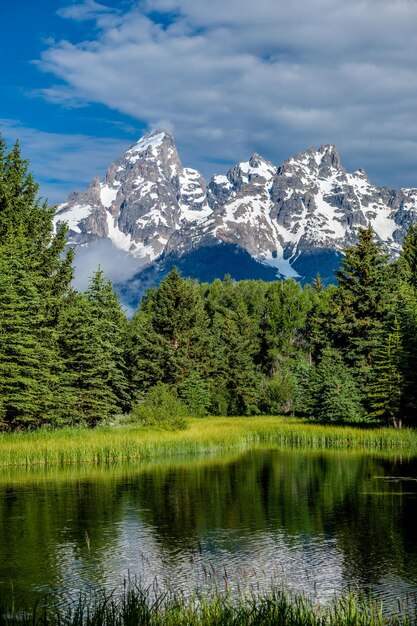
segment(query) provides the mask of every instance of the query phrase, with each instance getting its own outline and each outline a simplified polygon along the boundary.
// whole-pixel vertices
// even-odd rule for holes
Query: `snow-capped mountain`
[[[208,205],[205,181],[197,171],[182,166],[171,135],[161,131],[144,136],[109,167],[103,181],[95,178],[86,192],[73,192],[64,204],[58,207],[56,222],[66,221],[69,226],[69,243],[73,245],[85,244],[95,239],[109,238],[116,247],[148,262],[158,257],[164,250],[171,235],[185,223],[198,221],[213,213]]]
[[[80,247],[105,238],[137,260],[140,272],[134,285],[151,283],[176,263],[186,273],[206,280],[229,273],[238,278],[262,277],[272,279],[278,276],[311,279],[317,271],[329,278],[344,248],[355,241],[358,227],[371,223],[377,236],[393,254],[397,253],[408,225],[417,219],[417,189],[391,189],[373,186],[362,169],[350,173],[345,170],[334,146],[325,145],[291,157],[278,168],[257,154],[230,169],[227,174],[214,176],[208,186],[198,171],[182,166],[171,134],[157,131],[144,136],[109,167],[103,181],[95,178],[86,192],[73,192],[58,209],[55,222],[67,221],[69,225],[69,244]]]

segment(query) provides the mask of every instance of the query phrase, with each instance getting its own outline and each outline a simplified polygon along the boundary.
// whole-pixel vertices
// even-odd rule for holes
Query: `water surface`
[[[304,591],[322,600],[347,590],[367,590],[390,603],[417,590],[417,460],[336,452],[254,450],[237,456],[104,468],[74,468],[28,471],[4,471],[0,473],[0,591],[13,592],[18,602],[31,603],[38,595],[52,592],[76,594],[98,588],[114,589],[121,586],[126,576],[137,577],[146,585],[157,583],[189,592],[196,587],[208,588],[214,584],[221,589],[268,589],[271,584],[284,584],[292,589]]]

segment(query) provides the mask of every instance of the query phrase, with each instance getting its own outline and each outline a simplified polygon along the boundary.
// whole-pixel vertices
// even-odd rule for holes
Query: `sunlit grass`
[[[190,419],[187,430],[175,431],[154,430],[142,428],[119,428],[105,427],[93,429],[65,429],[53,431],[40,430],[28,433],[0,434],[0,466],[85,464],[83,463],[109,464],[124,461],[170,458],[180,455],[197,455],[237,451],[256,446],[261,446],[320,449],[350,449],[375,451],[382,450],[393,450],[410,455],[417,454],[417,433],[411,429],[394,430],[389,428],[367,429],[309,424],[300,420],[275,417],[212,417],[201,419]]]

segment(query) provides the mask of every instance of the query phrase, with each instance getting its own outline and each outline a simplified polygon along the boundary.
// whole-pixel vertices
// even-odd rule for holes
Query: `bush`
[[[187,425],[186,418],[189,414],[187,406],[177,397],[173,394],[168,385],[159,383],[146,393],[143,400],[134,405],[130,414],[132,422],[138,422],[145,426],[154,426],[169,430],[185,429]]]
[[[287,370],[280,370],[274,374],[272,378],[265,381],[262,391],[261,406],[264,413],[274,415],[287,414],[294,411],[294,406],[296,397],[297,383],[293,374]]]

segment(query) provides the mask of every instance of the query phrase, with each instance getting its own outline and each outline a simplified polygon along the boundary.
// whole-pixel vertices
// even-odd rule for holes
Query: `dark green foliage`
[[[403,383],[402,390],[401,417],[407,424],[417,426],[417,295],[412,286],[407,283],[403,283],[399,293],[397,314],[400,322],[402,345],[402,358],[401,371]]]
[[[198,285],[192,281],[181,279],[175,267],[157,289],[148,294],[131,323],[129,333],[128,361],[133,395],[140,394],[159,382],[167,383],[176,389],[194,372],[206,378],[211,366],[210,359],[211,339],[208,327],[208,320]]]
[[[82,423],[92,426],[114,414],[127,408],[129,398],[123,352],[125,318],[110,283],[104,280],[102,273],[99,269],[92,279],[90,286],[85,294],[73,294],[60,320],[60,347],[64,356],[68,379],[72,392],[71,420],[75,423]]]
[[[393,326],[387,334],[383,337],[382,341],[375,354],[373,369],[373,375],[369,394],[371,410],[371,415],[388,422],[395,426],[399,426],[403,386],[402,372],[403,352],[401,330],[397,319],[395,319]]]
[[[214,319],[212,328],[216,349],[216,360],[217,364],[215,378],[217,391],[213,408],[213,412],[218,413],[222,409],[226,409],[226,414],[235,415],[252,415],[260,412],[257,407],[259,398],[261,377],[257,369],[254,359],[256,352],[256,345],[253,334],[253,328],[249,317],[242,307],[238,307],[237,310],[227,310],[217,313]]]
[[[59,381],[60,364],[52,331],[45,323],[43,304],[34,276],[27,273],[24,267],[24,259],[25,239],[17,237],[8,246],[0,245],[0,393],[1,397],[0,420],[0,428],[9,429],[37,427],[40,423],[53,423],[54,419],[53,411],[56,406],[56,392]]]
[[[368,369],[372,363],[372,357],[377,341],[377,336],[380,331],[390,299],[390,290],[388,266],[388,255],[382,251],[381,244],[374,242],[375,237],[372,227],[365,229],[359,229],[358,238],[358,244],[345,250],[345,256],[336,275],[339,285],[333,303],[333,344],[342,350],[346,358],[360,377],[366,383]]]
[[[62,358],[58,351],[56,323],[60,311],[64,305],[72,274],[72,254],[62,258],[65,242],[65,229],[54,235],[52,220],[55,211],[37,200],[38,186],[28,172],[28,163],[21,158],[18,142],[8,154],[4,142],[0,140],[0,318],[0,362],[2,403],[0,422],[4,429],[33,428],[42,425],[56,425],[64,422],[67,397]]]
[[[319,363],[312,371],[309,384],[309,392],[308,413],[312,418],[322,422],[359,422],[363,416],[360,394],[352,374],[343,361],[341,354],[336,350],[326,347],[322,352]]]
[[[103,271],[99,268],[94,275],[86,292],[87,297],[90,303],[92,315],[96,326],[94,338],[102,343],[102,350],[106,357],[107,367],[106,381],[117,399],[118,406],[124,410],[128,409],[130,405],[125,359],[125,347],[127,331],[127,322],[125,314],[109,280],[105,279]]]
[[[409,229],[403,241],[402,250],[400,257],[400,269],[403,271],[406,282],[411,285],[415,292],[417,293],[417,224],[412,224]]]
[[[264,371],[271,374],[275,371],[284,358],[294,356],[302,348],[304,341],[304,334],[308,311],[312,307],[308,292],[303,290],[299,283],[291,279],[270,284],[265,295],[264,303],[264,309],[261,324],[262,341],[261,350],[261,361]]]
[[[126,351],[127,367],[131,391],[131,395],[135,397],[147,390],[158,382],[164,380],[165,374],[165,361],[164,356],[165,352],[163,336],[156,333],[153,328],[151,314],[141,308],[133,317],[129,325],[128,330],[127,347]]]
[[[336,274],[339,284],[331,299],[328,329],[329,344],[340,351],[346,364],[350,367],[358,388],[361,393],[364,406],[369,410],[370,406],[370,385],[372,381],[372,369],[375,355],[388,316],[392,315],[396,305],[395,274],[388,262],[388,256],[383,250],[381,244],[376,242],[372,227],[365,229],[359,229],[357,244],[347,249],[340,269]]]
[[[261,394],[260,405],[263,413],[274,415],[281,415],[293,412],[296,404],[297,394],[298,389],[296,377],[291,367],[287,366],[277,370],[271,378],[265,378]]]
[[[259,400],[262,376],[257,362],[260,350],[259,328],[263,312],[263,300],[268,285],[255,281],[233,282],[230,277],[226,277],[224,282],[216,281],[208,289],[206,295],[206,306],[211,322],[211,331],[214,343],[213,353],[213,387],[211,412],[217,414],[242,415],[251,415],[259,413]]]
[[[308,351],[310,361],[316,361],[320,356],[321,352],[325,347],[329,347],[331,340],[332,318],[332,305],[338,289],[334,286],[324,289],[318,276],[310,290],[307,286],[306,291],[310,297],[311,305],[307,314],[307,318],[305,328],[305,339]]]
[[[201,375],[194,371],[186,378],[178,388],[178,393],[180,398],[185,404],[192,415],[201,417],[202,416],[207,415],[209,407],[211,403],[211,394],[207,383],[201,376]]]

